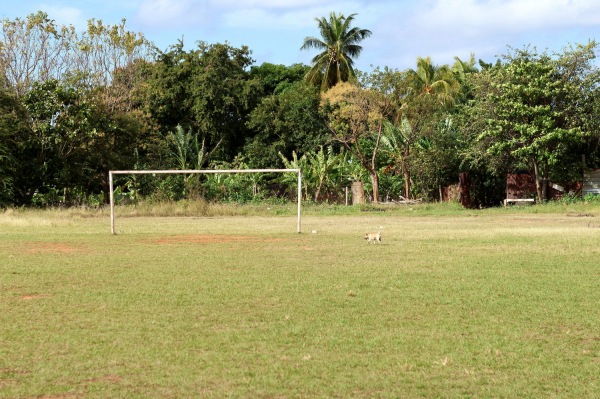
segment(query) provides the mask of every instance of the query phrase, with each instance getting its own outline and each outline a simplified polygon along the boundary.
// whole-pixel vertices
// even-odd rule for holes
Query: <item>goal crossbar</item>
[[[115,203],[114,199],[113,178],[114,175],[142,174],[207,174],[230,173],[234,174],[241,173],[297,173],[298,177],[298,184],[297,189],[298,193],[297,198],[297,233],[301,233],[301,201],[302,173],[301,169],[238,169],[224,170],[212,169],[210,170],[121,170],[109,171],[110,212],[111,226],[111,232],[114,236],[116,234],[115,225],[115,216],[114,207]]]

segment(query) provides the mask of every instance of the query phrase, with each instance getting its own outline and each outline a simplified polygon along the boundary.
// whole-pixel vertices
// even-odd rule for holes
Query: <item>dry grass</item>
[[[0,212],[0,226],[11,227],[21,227],[25,228],[46,227],[65,225],[72,223],[72,218],[71,213],[61,215],[60,212],[55,211],[51,212],[45,211],[22,210],[8,209]]]

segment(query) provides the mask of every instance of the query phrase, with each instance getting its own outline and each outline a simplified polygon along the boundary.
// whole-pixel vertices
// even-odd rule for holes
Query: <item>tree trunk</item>
[[[323,184],[323,179],[320,179],[319,183],[316,190],[314,198],[314,202],[317,203],[320,195],[321,188]]]
[[[110,204],[110,187],[108,179],[103,177],[101,181],[102,190],[103,194],[103,203],[106,205]]]
[[[547,184],[547,178],[548,166],[544,165],[542,170],[540,172],[540,166],[538,163],[537,159],[533,158],[533,163],[535,179],[536,191],[537,196],[540,203],[544,202],[546,200]]]
[[[549,167],[547,162],[544,163],[542,178],[543,178],[542,183],[542,191],[544,200],[545,202],[548,198],[548,171]]]
[[[352,199],[352,205],[355,205],[364,203],[364,187],[362,182],[358,181],[353,181],[351,185]]]
[[[379,201],[379,186],[378,175],[376,171],[372,172],[370,177],[371,177],[373,196],[373,203],[378,203]]]
[[[380,124],[379,127],[376,141],[375,146],[371,159],[371,166],[370,170],[372,186],[373,194],[373,203],[379,203],[379,181],[377,171],[376,161],[376,157],[378,150],[382,133],[383,128],[383,124]]]
[[[409,167],[408,164],[408,157],[410,152],[408,144],[407,144],[405,148],[404,154],[402,158],[402,171],[405,182],[405,198],[407,199],[411,199],[410,190],[411,192],[410,173]]]
[[[460,202],[463,207],[467,208],[471,208],[470,189],[471,183],[470,176],[467,171],[459,174],[459,188]]]

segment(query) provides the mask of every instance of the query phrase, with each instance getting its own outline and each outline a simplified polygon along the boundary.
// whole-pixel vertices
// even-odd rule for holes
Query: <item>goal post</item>
[[[115,204],[114,196],[113,179],[113,175],[131,175],[154,174],[209,174],[228,173],[232,174],[245,173],[297,173],[298,178],[297,181],[297,233],[301,233],[301,203],[302,173],[301,169],[232,169],[230,170],[121,170],[109,171],[109,183],[110,205],[111,232],[114,236],[116,234],[115,225],[115,214],[114,210]]]

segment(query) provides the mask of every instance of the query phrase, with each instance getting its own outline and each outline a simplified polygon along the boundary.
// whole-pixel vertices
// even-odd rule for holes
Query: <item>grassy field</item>
[[[480,210],[463,210],[450,206],[422,205],[413,207],[348,209],[319,207],[304,210],[303,234],[297,235],[294,206],[254,210],[252,215],[193,217],[125,217],[133,212],[119,209],[116,223],[119,234],[112,236],[107,211],[7,211],[0,214],[0,398],[375,398],[589,398],[600,397],[600,208],[581,205]],[[383,225],[383,244],[366,245],[364,233]]]

